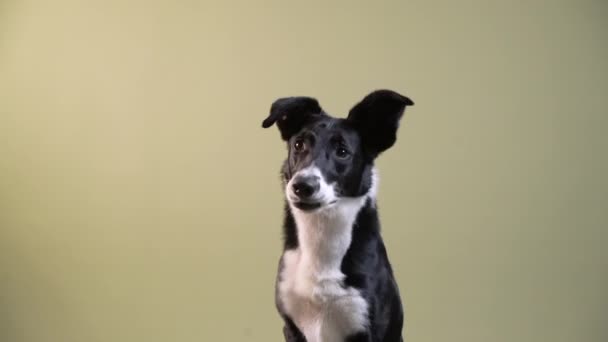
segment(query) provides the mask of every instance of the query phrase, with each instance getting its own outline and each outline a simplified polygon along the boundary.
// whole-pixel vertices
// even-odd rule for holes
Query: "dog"
[[[272,104],[269,115],[262,123],[263,129],[277,124],[282,139],[287,143],[288,155],[282,166],[281,175],[286,198],[283,233],[283,252],[280,259],[275,289],[276,307],[284,322],[283,332],[286,341],[330,342],[347,341],[384,342],[403,341],[402,334],[404,314],[399,291],[380,233],[380,225],[376,201],[378,178],[373,162],[380,154],[395,144],[399,125],[406,107],[414,104],[410,99],[396,92],[382,89],[374,91],[365,97],[350,110],[347,118],[335,118],[325,113],[316,99],[309,97],[287,97],[278,99]]]

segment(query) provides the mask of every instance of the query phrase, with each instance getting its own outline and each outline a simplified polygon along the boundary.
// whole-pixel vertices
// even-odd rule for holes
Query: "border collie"
[[[347,118],[335,118],[326,114],[315,99],[308,97],[290,97],[278,99],[272,104],[269,115],[261,124],[265,129],[276,123],[282,139],[287,142],[288,156],[281,170],[286,199],[284,223],[284,250],[280,260],[276,286],[276,306],[285,324],[283,330],[286,341],[330,342],[353,341],[402,341],[403,311],[399,292],[381,235],[376,202],[378,179],[374,164],[375,158],[394,144],[399,123],[406,106],[414,105],[410,99],[390,90],[377,90],[368,95],[351,109]]]

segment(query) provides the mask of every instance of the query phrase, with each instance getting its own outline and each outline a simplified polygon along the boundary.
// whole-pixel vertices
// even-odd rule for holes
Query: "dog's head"
[[[332,117],[325,113],[315,99],[308,97],[293,97],[277,99],[272,105],[269,116],[263,121],[262,125],[265,129],[277,123],[282,139],[288,143],[288,156],[282,168],[282,172],[287,200],[291,206],[303,211],[312,211],[330,207],[344,199],[363,196],[370,191],[373,179],[373,163],[376,157],[395,143],[398,126],[406,106],[414,105],[410,99],[395,92],[387,90],[378,90],[368,95],[351,109],[346,119]]]

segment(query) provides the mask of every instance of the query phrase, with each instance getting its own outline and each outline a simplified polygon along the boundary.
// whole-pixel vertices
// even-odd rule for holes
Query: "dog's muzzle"
[[[319,178],[315,176],[309,176],[305,177],[297,177],[292,184],[292,191],[295,196],[299,199],[303,201],[307,201],[311,199],[319,190],[320,186],[319,182]]]
[[[316,209],[322,206],[323,200],[320,195],[320,178],[315,175],[298,175],[288,184],[289,199],[292,205],[301,210],[308,211]]]

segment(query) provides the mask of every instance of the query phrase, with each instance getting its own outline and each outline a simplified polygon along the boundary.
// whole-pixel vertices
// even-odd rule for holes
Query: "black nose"
[[[319,190],[319,183],[317,178],[307,178],[297,179],[292,186],[294,194],[301,199],[306,199],[310,197]]]

